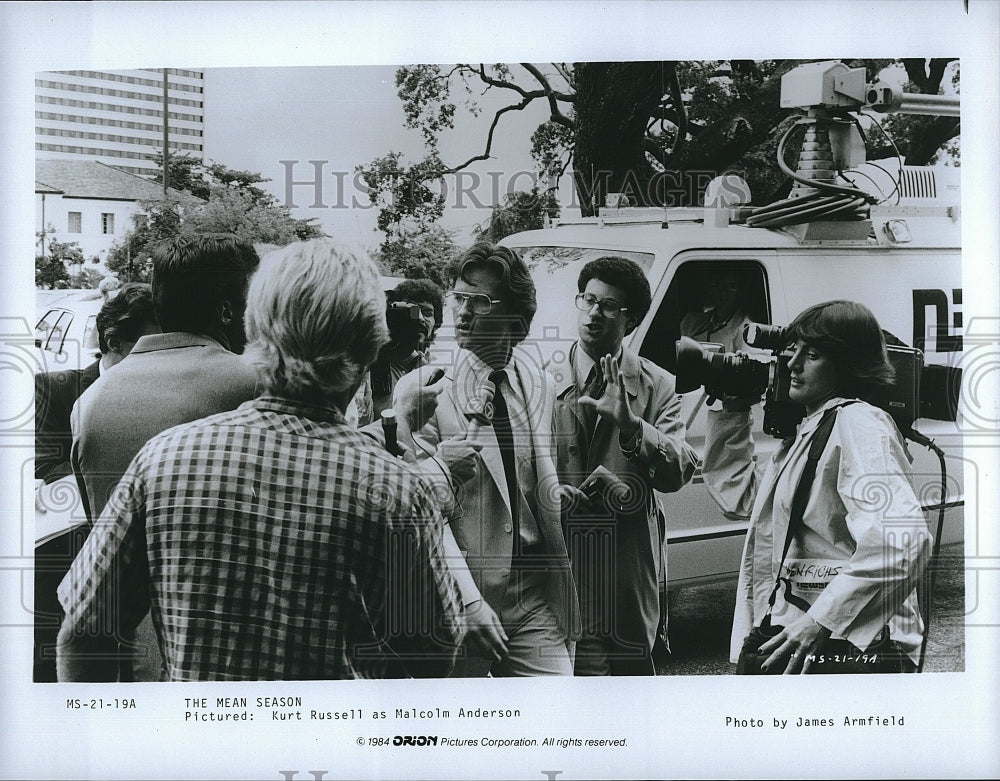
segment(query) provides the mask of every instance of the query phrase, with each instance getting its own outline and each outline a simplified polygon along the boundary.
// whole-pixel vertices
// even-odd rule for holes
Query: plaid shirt
[[[450,670],[462,631],[456,587],[441,553],[441,514],[417,471],[392,458],[370,438],[348,427],[339,412],[267,396],[242,404],[238,409],[175,427],[151,439],[137,454],[58,592],[76,637],[118,631],[127,636],[150,608],[171,680],[323,679],[398,676],[445,676]]]

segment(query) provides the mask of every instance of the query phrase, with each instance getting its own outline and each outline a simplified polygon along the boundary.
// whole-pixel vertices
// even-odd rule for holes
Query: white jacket
[[[864,402],[840,408],[828,443],[817,464],[816,475],[799,529],[789,548],[781,574],[792,582],[792,592],[810,604],[809,615],[820,624],[864,651],[887,622],[892,636],[916,662],[924,629],[918,609],[916,588],[930,556],[930,533],[911,483],[909,459],[898,431],[886,413]],[[825,409],[846,401],[833,398],[819,411],[803,420],[795,436],[784,441],[770,460],[755,499],[741,565],[731,645],[731,660],[735,662],[742,642],[751,627],[763,620],[778,571],[795,488],[806,462],[811,437]],[[772,613],[772,624],[788,625],[801,615],[800,609],[786,602],[780,589]]]

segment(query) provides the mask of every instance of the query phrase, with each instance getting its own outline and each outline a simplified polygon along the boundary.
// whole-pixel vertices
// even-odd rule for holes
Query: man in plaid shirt
[[[59,635],[59,680],[101,680],[107,660],[113,658],[116,634],[128,634],[150,610],[171,680],[266,680],[448,675],[463,633],[456,587],[441,554],[442,518],[433,497],[419,473],[346,424],[342,413],[387,337],[383,300],[374,264],[339,250],[329,239],[294,244],[268,257],[251,284],[247,308],[248,356],[258,370],[266,393],[236,409],[172,428],[152,438],[137,454],[59,590],[67,616]]]

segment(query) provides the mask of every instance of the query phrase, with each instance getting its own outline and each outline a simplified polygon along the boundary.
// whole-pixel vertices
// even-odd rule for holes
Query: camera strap
[[[839,409],[857,402],[850,400],[826,410],[812,435],[805,466],[794,491],[788,525],[786,532],[781,559],[775,584],[768,601],[768,617],[775,603],[777,594],[783,581],[785,585],[785,600],[801,610],[808,611],[810,605],[804,600],[791,593],[791,580],[781,576],[784,563],[792,540],[802,522],[814,480],[818,461],[825,449],[832,432]]]

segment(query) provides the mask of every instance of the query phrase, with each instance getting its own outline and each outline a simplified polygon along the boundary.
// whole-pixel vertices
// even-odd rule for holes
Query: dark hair
[[[476,243],[460,256],[457,262],[457,271],[454,278],[467,281],[466,274],[469,269],[495,267],[501,274],[500,298],[517,319],[517,323],[515,344],[523,340],[527,335],[537,308],[536,289],[528,268],[519,255],[514,250],[485,241]]]
[[[440,327],[443,320],[443,290],[431,280],[425,279],[407,280],[402,282],[395,288],[386,293],[387,302],[392,303],[400,301],[410,301],[416,303],[427,303],[433,306],[435,314],[434,319],[436,327]]]
[[[154,307],[158,321],[165,332],[182,331],[204,332],[215,326],[217,305],[228,300],[234,308],[234,315],[241,323],[244,310],[248,280],[259,263],[259,258],[252,245],[241,241],[232,233],[182,236],[158,246],[153,255],[153,275],[152,282]]]
[[[582,268],[578,280],[578,291],[582,293],[591,279],[595,279],[624,291],[626,299],[624,303],[637,324],[641,322],[649,310],[651,303],[651,291],[649,283],[640,266],[632,260],[616,256],[605,256],[589,262]]]
[[[862,304],[843,300],[836,300],[815,305],[801,312],[786,329],[785,334],[789,342],[800,340],[815,347],[833,362],[840,379],[839,394],[864,399],[890,385],[895,373],[887,358],[886,345],[882,329],[872,312]]]
[[[122,343],[135,343],[143,333],[156,323],[151,286],[145,283],[128,283],[120,288],[115,296],[104,303],[96,317],[96,325],[100,350],[103,355],[111,352],[120,353]]]

